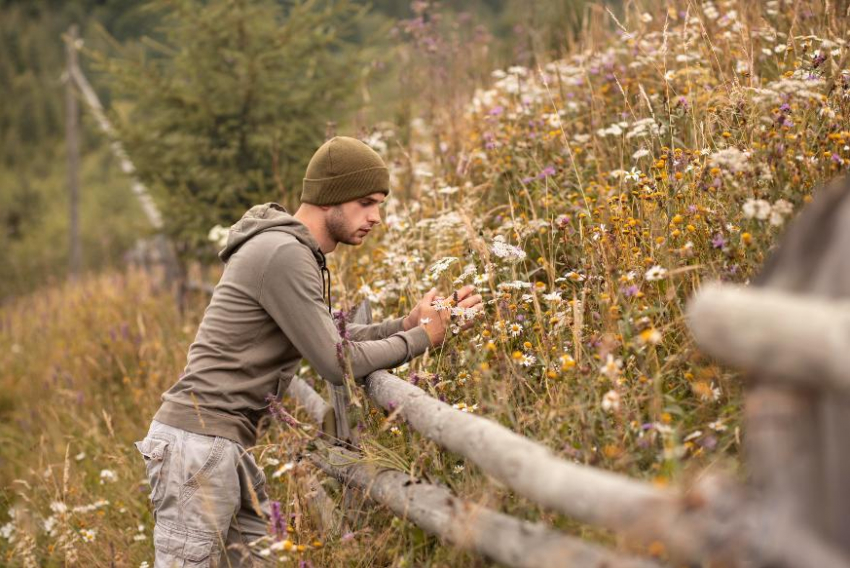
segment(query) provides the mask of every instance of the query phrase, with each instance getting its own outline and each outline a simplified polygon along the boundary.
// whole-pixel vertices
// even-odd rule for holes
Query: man
[[[247,450],[256,443],[258,421],[267,411],[269,394],[281,397],[304,356],[324,379],[342,385],[344,374],[337,359],[337,345],[341,339],[331,313],[330,280],[324,257],[342,243],[358,246],[381,220],[379,207],[389,193],[388,169],[378,154],[358,139],[337,136],[323,144],[309,161],[298,211],[292,216],[275,202],[253,207],[230,229],[226,246],[218,255],[226,264],[190,349],[183,376],[166,392],[145,438],[135,444],[145,459],[156,523],[154,531],[155,567],[188,566],[251,566],[259,563],[256,549],[247,544],[265,535],[269,506],[264,473]],[[407,316],[368,325],[346,324],[350,334],[349,357],[354,378],[363,377],[376,370],[395,367],[444,342],[448,313],[431,307],[437,291],[432,288]],[[477,311],[482,307],[480,295],[473,295],[469,285],[456,293],[459,305]],[[323,301],[326,272],[328,288],[328,306]]]

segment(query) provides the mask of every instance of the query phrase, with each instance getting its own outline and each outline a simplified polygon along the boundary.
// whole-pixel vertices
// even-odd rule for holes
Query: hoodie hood
[[[323,280],[323,295],[325,285],[327,285],[328,312],[332,312],[330,300],[330,274],[324,254],[321,250],[318,243],[305,225],[290,214],[278,203],[271,202],[251,207],[229,230],[226,244],[217,256],[225,263],[245,242],[262,232],[269,231],[276,231],[289,233],[311,250],[322,272]],[[324,280],[327,272],[327,282]]]

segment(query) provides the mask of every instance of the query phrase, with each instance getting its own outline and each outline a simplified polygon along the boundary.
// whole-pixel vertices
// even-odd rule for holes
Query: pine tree
[[[153,0],[148,8],[161,12],[160,40],[147,39],[141,47],[114,43],[118,54],[90,53],[112,90],[114,123],[141,177],[163,209],[167,230],[187,255],[210,249],[205,237],[215,224],[230,225],[252,204],[297,198],[308,159],[324,139],[326,121],[338,121],[347,113],[346,102],[357,88],[365,62],[362,54],[366,44],[353,45],[349,39],[368,9],[345,0],[325,2],[300,0],[284,5],[268,0]]]

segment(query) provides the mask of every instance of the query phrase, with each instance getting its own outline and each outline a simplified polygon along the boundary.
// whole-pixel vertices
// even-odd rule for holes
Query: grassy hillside
[[[684,484],[701,467],[739,469],[741,383],[739,378],[702,357],[695,349],[682,319],[684,302],[704,280],[746,281],[755,273],[788,220],[810,199],[818,184],[844,172],[850,159],[846,20],[823,13],[819,3],[770,1],[756,10],[749,2],[675,3],[669,8],[630,12],[616,23],[602,12],[588,20],[583,46],[569,57],[534,70],[516,66],[492,74],[492,84],[460,108],[436,107],[429,122],[414,120],[409,151],[401,155],[390,131],[371,139],[392,164],[393,190],[383,231],[360,249],[341,249],[331,257],[338,309],[369,297],[377,319],[403,313],[433,284],[445,291],[472,281],[484,295],[487,312],[474,328],[450,340],[445,347],[394,371],[434,396],[505,425],[548,446],[561,457],[665,484]],[[178,377],[205,303],[201,297],[183,320],[147,275],[115,273],[19,299],[0,311],[0,361],[3,511],[0,515],[0,549],[10,565],[138,565],[152,561],[151,530],[142,465],[130,442],[142,437],[160,393]],[[409,524],[375,511],[365,529],[322,543],[294,481],[315,472],[300,458],[313,432],[309,427],[274,424],[255,450],[292,529],[280,565],[325,566],[486,566],[486,561],[447,548]],[[572,533],[608,542],[610,537],[533,506],[366,404],[364,450],[370,458],[444,483],[460,494],[522,518],[543,520]]]

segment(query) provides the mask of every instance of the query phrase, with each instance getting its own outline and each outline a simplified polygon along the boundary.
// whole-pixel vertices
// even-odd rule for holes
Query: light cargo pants
[[[155,519],[154,537],[155,555],[154,568],[194,568],[253,567],[266,566],[256,552],[263,546],[249,548],[248,543],[266,535],[270,509],[264,473],[252,456],[239,444],[226,438],[197,434],[152,421],[148,434],[135,445],[144,458]],[[256,512],[256,505],[260,508],[261,515]]]

